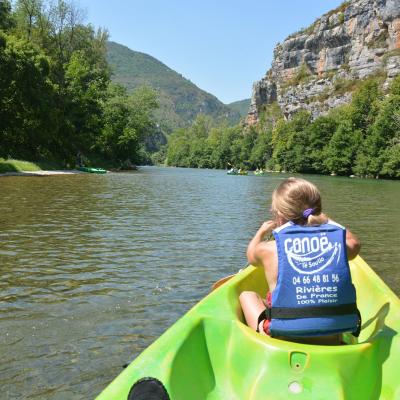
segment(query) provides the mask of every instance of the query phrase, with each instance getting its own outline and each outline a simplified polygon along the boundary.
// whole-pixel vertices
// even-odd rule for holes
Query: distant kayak
[[[255,172],[254,170],[254,175],[257,176],[264,176],[268,173],[266,171],[260,170],[256,170]]]
[[[156,399],[177,400],[181,399],[202,400],[251,399],[255,400],[268,399],[280,400],[287,399],[305,400],[316,399],[333,400],[344,399],[351,400],[368,399],[393,400],[400,399],[400,391],[398,371],[400,363],[400,300],[375,273],[360,256],[350,261],[352,278],[357,290],[358,306],[362,316],[362,329],[358,339],[345,333],[342,345],[320,345],[297,343],[261,335],[248,327],[244,322],[239,301],[239,293],[245,290],[255,291],[264,297],[268,289],[263,269],[250,266],[230,279],[221,280],[222,285],[197,304],[139,356],[100,394],[97,400]],[[311,285],[305,280],[305,284],[298,286],[303,290]],[[149,312],[150,318],[158,319]]]
[[[227,171],[228,176],[229,175],[246,175],[249,173],[245,170],[239,169],[239,170],[234,168]]]
[[[101,168],[85,167],[79,167],[78,170],[84,172],[90,173],[103,174],[107,173],[107,170]]]

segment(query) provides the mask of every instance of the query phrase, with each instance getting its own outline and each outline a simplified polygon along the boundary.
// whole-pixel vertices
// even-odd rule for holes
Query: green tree
[[[322,116],[315,119],[307,128],[306,126],[305,134],[308,138],[308,149],[306,149],[309,155],[310,164],[308,166],[311,171],[319,173],[327,172],[324,162],[324,151],[325,147],[330,140],[337,128],[338,123],[337,123],[336,119],[331,116]]]
[[[374,121],[379,110],[379,102],[381,95],[377,80],[371,79],[362,83],[353,96],[350,109],[352,123],[355,129],[360,129],[364,136],[366,135],[370,126]]]
[[[16,4],[15,15],[18,30],[21,35],[21,38],[26,39],[28,42],[34,39],[35,32],[37,29],[39,20],[42,18],[42,0],[17,0]]]
[[[123,90],[110,88],[110,70],[106,60],[107,32],[84,24],[81,11],[72,0],[15,0],[13,12],[9,1],[0,1],[0,156],[11,156],[28,159],[56,158],[70,165],[79,151],[89,158],[100,154],[114,162],[122,162],[128,159],[138,163],[144,153],[143,144],[148,135],[154,133],[153,112],[157,105],[155,92],[142,88],[130,96]]]
[[[11,10],[11,4],[9,0],[2,0],[4,1],[0,1],[0,30],[2,30],[6,31],[10,29],[14,26],[14,21],[12,17]]]
[[[30,44],[10,36],[6,36],[0,33],[0,148],[3,155],[11,155],[15,157],[22,157],[30,160],[47,154],[47,147],[53,127],[53,117],[51,112],[54,98],[53,88],[49,81],[49,61],[41,52],[34,48]]]
[[[363,144],[360,148],[357,157],[356,164],[354,169],[356,173],[360,175],[373,176],[377,177],[381,175],[392,177],[393,173],[388,174],[389,166],[383,170],[383,165],[388,162],[388,159],[394,160],[395,155],[397,154],[395,150],[388,151],[400,141],[400,120],[395,116],[400,115],[400,93],[397,95],[400,80],[400,76],[392,82],[389,96],[378,103],[378,111],[373,123],[368,130],[368,134]]]
[[[258,135],[256,130],[253,129],[245,130],[242,129],[237,137],[233,141],[231,146],[232,156],[232,161],[234,166],[246,169],[252,168],[251,155],[253,149]]]
[[[333,135],[324,153],[325,158],[324,163],[328,171],[341,175],[347,175],[351,173],[357,151],[362,142],[362,132],[359,130],[354,130],[353,125],[350,120],[343,120]]]
[[[383,163],[380,173],[385,176],[392,178],[400,178],[400,141],[392,145],[394,146],[389,147],[384,150],[382,155]]]
[[[240,126],[238,125],[231,127],[223,125],[218,127],[214,127],[210,132],[208,139],[208,142],[211,149],[211,156],[210,154],[211,165],[215,168],[219,168],[223,169],[230,168],[236,165],[237,160],[233,156],[232,145],[235,141],[239,139],[242,130]]]
[[[152,112],[157,106],[156,93],[151,89],[144,87],[138,89],[128,96],[126,90],[120,86],[114,85],[110,85],[108,90],[107,97],[103,105],[104,121],[104,127],[98,141],[97,145],[102,153],[112,160],[122,163],[127,161],[135,163],[141,162],[141,152],[145,137],[153,132],[155,128]]]
[[[295,172],[306,171],[310,169],[309,146],[309,139],[305,130],[311,119],[310,113],[304,110],[301,110],[293,116],[292,120],[288,121],[288,122],[282,119],[277,123],[272,135],[272,141],[274,148],[270,165],[273,169],[280,170],[285,170]]]
[[[168,142],[167,159],[168,164],[176,166],[209,168],[214,166],[211,159],[212,150],[208,138],[211,131],[213,122],[209,117],[199,114],[190,127],[186,129],[179,129],[171,135]]]
[[[90,152],[93,145],[100,134],[102,127],[102,102],[105,96],[108,82],[108,78],[103,71],[90,64],[83,51],[75,51],[65,67],[65,92],[67,97],[65,103],[68,121],[68,131],[64,132],[63,139],[64,139],[63,148],[74,155],[78,150],[86,154]]]
[[[189,165],[190,146],[189,137],[187,130],[182,128],[175,131],[169,136],[168,141],[167,160],[167,164],[171,166],[180,166],[184,167]]]
[[[271,158],[272,154],[272,147],[271,143],[272,137],[272,130],[267,128],[257,131],[257,137],[254,144],[250,157],[250,165],[254,168],[266,168],[267,164]]]

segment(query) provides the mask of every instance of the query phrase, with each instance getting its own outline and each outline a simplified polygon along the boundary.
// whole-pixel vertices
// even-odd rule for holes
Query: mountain
[[[251,101],[251,99],[245,99],[243,100],[242,100],[234,102],[227,104],[228,107],[234,111],[240,114],[241,117],[246,117],[247,113],[248,113]]]
[[[246,122],[251,125],[258,122],[259,114],[271,104],[278,104],[285,117],[289,119],[298,110],[305,109],[311,112],[313,118],[326,113],[332,108],[350,102],[352,93],[363,80],[374,77],[379,80],[383,88],[387,88],[391,80],[400,73],[400,0],[354,0],[344,2],[337,8],[327,13],[315,21],[311,26],[291,35],[275,47],[272,66],[267,72],[264,78],[254,84],[250,109]]]
[[[156,112],[156,118],[162,130],[167,133],[181,127],[189,126],[198,114],[204,114],[212,117],[217,120],[227,120],[232,123],[237,122],[240,118],[240,114],[222,103],[214,96],[202,90],[187,79],[150,55],[132,50],[125,46],[114,42],[109,42],[107,58],[112,70],[112,80],[124,86],[129,90],[145,85],[149,86],[158,91],[160,107]]]

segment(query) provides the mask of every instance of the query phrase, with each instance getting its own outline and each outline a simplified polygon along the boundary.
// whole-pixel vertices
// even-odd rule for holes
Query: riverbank
[[[41,177],[44,176],[65,175],[80,174],[84,173],[84,172],[77,170],[41,170],[37,171],[28,171],[8,172],[0,173],[0,177],[15,176],[37,176]]]
[[[29,161],[18,159],[7,158],[7,159],[0,157],[0,173],[17,172],[26,172],[49,171],[53,171],[70,170],[71,168],[67,165],[59,160],[51,159],[41,160]]]
[[[0,176],[43,176],[62,175],[79,174],[83,172],[76,170],[68,170],[60,169],[48,163],[47,164],[37,163],[20,160],[10,159],[6,159],[0,158]]]
[[[0,158],[0,174],[8,173],[23,172],[33,172],[40,171],[42,170],[41,166],[35,163],[21,160]]]

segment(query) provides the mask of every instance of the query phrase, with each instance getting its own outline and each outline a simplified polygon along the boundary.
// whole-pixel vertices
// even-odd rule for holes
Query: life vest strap
[[[353,336],[358,337],[361,330],[361,315],[355,302],[350,304],[347,304],[335,306],[305,307],[300,308],[268,307],[259,315],[257,325],[256,331],[259,332],[259,324],[265,319],[270,321],[274,318],[283,319],[314,318],[317,317],[330,316],[354,314],[358,314],[358,321],[356,330],[352,332]]]
[[[301,307],[297,308],[276,307],[268,308],[265,311],[266,319],[270,320],[273,319],[288,319],[309,318],[313,318],[327,316],[332,316],[352,314],[357,314],[358,312],[357,306],[354,302],[350,304],[346,304],[334,306]]]

